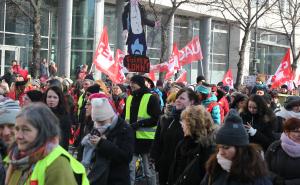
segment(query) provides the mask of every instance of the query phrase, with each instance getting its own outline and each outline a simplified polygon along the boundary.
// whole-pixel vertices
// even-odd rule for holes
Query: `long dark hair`
[[[53,112],[54,111],[57,115],[57,113],[62,115],[66,113],[69,113],[69,108],[65,100],[65,98],[62,91],[59,87],[55,86],[52,86],[50,87],[46,90],[44,98],[44,102],[47,104],[46,98],[47,100],[47,95],[49,91],[50,90],[54,91],[58,96],[59,100],[57,107],[53,109],[54,108],[51,108]]]
[[[245,113],[250,114],[250,112],[248,108],[249,101],[251,101],[255,103],[257,107],[257,117],[260,119],[265,119],[262,121],[269,121],[275,119],[275,115],[272,110],[272,109],[268,107],[266,100],[261,96],[254,94],[250,96],[247,102],[247,106],[245,108]]]
[[[236,150],[236,154],[232,160],[232,165],[229,174],[229,179],[231,179],[235,181],[243,183],[248,182],[253,182],[258,178],[264,177],[268,175],[268,170],[267,165],[263,158],[262,153],[262,148],[255,144],[250,144],[246,146],[235,146]],[[220,165],[218,164],[217,159],[218,150],[216,150],[216,152],[210,156],[210,157],[206,163],[206,170],[209,175],[212,179],[213,180],[218,174],[222,169]]]

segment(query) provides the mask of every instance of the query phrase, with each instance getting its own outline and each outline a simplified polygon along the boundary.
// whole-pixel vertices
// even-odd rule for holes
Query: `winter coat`
[[[172,165],[170,168],[168,180],[168,184],[185,185],[199,185],[201,181],[205,174],[205,164],[209,157],[214,151],[215,146],[211,144],[210,146],[203,146],[199,143],[196,143],[192,137],[188,136],[183,139],[178,145],[176,149],[175,156],[173,160]]]
[[[147,106],[147,112],[149,116],[152,116],[150,118],[141,120],[137,122],[138,114],[138,112],[141,100],[144,94],[149,93],[150,93],[149,89],[145,88],[141,88],[141,89],[135,91],[131,94],[133,97],[131,104],[130,113],[130,117],[129,124],[137,123],[139,128],[140,127],[152,127],[156,126],[159,119],[161,113],[160,108],[159,100],[155,95],[151,95],[149,102]],[[134,149],[135,149],[134,153],[138,154],[149,153],[152,143],[153,140],[145,139],[136,139],[135,137],[135,142]],[[121,117],[125,118],[126,112],[126,108],[125,108],[123,112],[123,116]],[[125,106],[126,107],[126,103]]]
[[[59,125],[61,133],[61,136],[59,144],[66,150],[68,151],[69,144],[69,140],[71,135],[71,119],[70,115],[67,112],[63,113],[57,111],[59,110],[55,109],[51,109],[55,115],[56,115],[59,120]]]
[[[206,174],[200,185],[272,185],[272,183],[268,177],[263,177],[254,179],[254,183],[250,182],[246,183],[239,182],[233,179],[229,179],[229,174],[225,170],[221,170],[213,179],[209,179],[211,178],[207,175]]]
[[[273,180],[274,185],[299,185],[300,183],[300,172],[299,168],[300,164],[300,157],[297,158],[291,157],[282,149],[280,140],[278,140],[271,144],[267,151],[266,150],[265,158],[271,173],[271,177]]]
[[[250,136],[249,134],[249,139],[250,143],[255,143],[261,145],[265,152],[266,151],[270,144],[275,140],[273,131],[274,127],[275,120],[266,115],[265,114],[264,118],[261,118],[257,115],[252,115],[252,114],[248,112],[244,112],[240,114],[243,120],[243,124],[251,123],[249,124],[255,129],[257,129],[257,131],[254,136]]]
[[[122,119],[118,118],[116,126],[106,135],[107,139],[101,139],[96,146],[95,151],[95,163],[104,161],[102,159],[109,159],[110,163],[108,178],[107,185],[130,185],[129,170],[129,164],[132,159],[134,143],[134,136],[133,131],[129,125]],[[101,185],[101,181],[93,183]]]
[[[155,139],[152,146],[151,151],[151,156],[155,161],[156,169],[158,172],[160,185],[163,185],[167,183],[169,171],[170,166],[173,160],[176,147],[180,141],[184,138],[183,131],[180,122],[180,115],[182,111],[177,110],[173,109],[172,116],[168,116],[165,114],[161,117],[156,130]]]
[[[217,106],[215,106],[212,108],[211,115],[213,119],[214,123],[219,124],[221,123],[221,117],[220,108],[218,104]],[[217,97],[213,94],[212,93],[210,97],[206,99],[201,101],[201,104],[205,107],[207,108],[211,102],[217,102]]]

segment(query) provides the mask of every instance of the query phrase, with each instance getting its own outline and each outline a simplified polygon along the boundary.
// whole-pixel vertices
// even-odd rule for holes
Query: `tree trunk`
[[[248,38],[249,38],[250,30],[251,29],[247,28],[245,30],[244,36],[242,42],[241,48],[239,52],[240,57],[239,60],[238,64],[237,65],[238,69],[237,72],[237,78],[235,86],[236,89],[241,86],[242,79],[243,75],[244,64],[245,50],[247,46]]]
[[[164,26],[161,26],[161,48],[160,59],[160,63],[164,63],[162,62],[166,61],[166,57],[167,45],[167,34],[166,36],[167,32],[168,24],[164,24]],[[159,80],[160,80],[164,81],[165,73],[166,72],[160,72],[159,75]]]
[[[38,8],[34,9],[34,18],[33,23],[34,29],[33,40],[32,59],[31,73],[33,79],[34,78],[38,77],[39,73],[40,62],[40,58],[41,40],[41,4],[41,0],[37,0],[36,3],[37,7]]]

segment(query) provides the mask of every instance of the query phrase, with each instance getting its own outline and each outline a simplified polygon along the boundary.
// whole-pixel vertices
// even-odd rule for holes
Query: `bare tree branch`
[[[13,3],[21,12],[22,13],[26,16],[32,21],[33,21],[33,18],[30,13],[23,8],[22,5],[17,2],[18,1],[13,0],[9,0],[9,2]]]

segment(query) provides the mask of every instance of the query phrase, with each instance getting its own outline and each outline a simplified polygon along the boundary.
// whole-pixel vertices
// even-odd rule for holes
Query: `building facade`
[[[110,45],[113,52],[117,49],[124,49],[124,42],[122,38],[122,30],[121,17],[123,9],[125,3],[120,0],[115,1],[111,0],[65,0],[63,1],[53,1],[53,3],[43,3],[42,9],[41,26],[41,58],[45,58],[49,61],[54,61],[58,65],[59,73],[68,76],[74,76],[74,71],[77,66],[83,64],[91,65],[94,51],[98,43],[103,26],[107,26]],[[235,77],[237,68],[236,65],[239,58],[239,50],[242,41],[243,33],[236,25],[227,23],[222,15],[209,10],[209,7],[185,5],[178,9],[172,21],[171,27],[173,37],[171,42],[176,42],[180,50],[195,36],[199,36],[204,57],[203,61],[197,62],[184,66],[188,73],[187,79],[189,83],[195,83],[197,75],[204,74],[210,83],[216,83],[222,80],[224,75],[228,68],[232,69]],[[26,68],[30,65],[33,34],[33,25],[30,19],[10,5],[4,0],[0,0],[0,45],[1,75],[3,75],[11,60],[16,59],[20,61],[22,66]],[[257,67],[258,73],[270,74],[274,74],[289,44],[284,34],[279,30],[274,31],[271,27],[264,24],[269,21],[262,21],[263,23],[258,25],[257,40],[257,57],[260,61]],[[152,65],[158,63],[160,59],[160,38],[159,29],[146,27],[146,33],[148,48],[147,54],[150,58]],[[249,41],[249,46],[246,52],[246,57],[244,74],[248,75],[252,64],[254,41],[254,32],[252,32]],[[148,12],[148,18],[154,17],[151,11],[147,7],[147,3],[144,3]],[[163,8],[169,6],[165,1],[160,1],[159,6]]]

